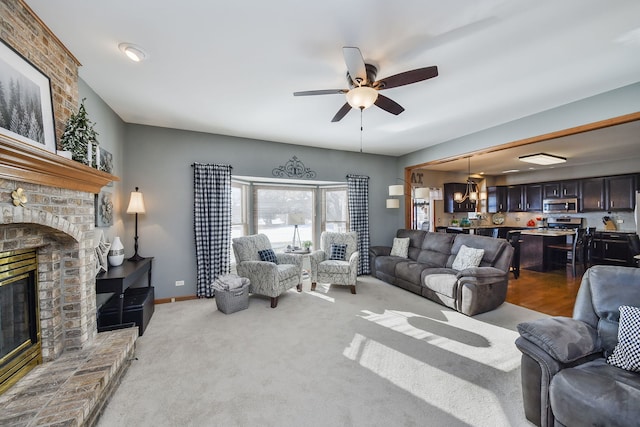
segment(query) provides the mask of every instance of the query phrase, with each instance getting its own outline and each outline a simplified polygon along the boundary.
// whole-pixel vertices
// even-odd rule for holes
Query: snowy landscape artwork
[[[48,77],[42,73],[24,58],[5,44],[0,42],[0,134],[41,148],[55,153],[56,149],[50,83]]]

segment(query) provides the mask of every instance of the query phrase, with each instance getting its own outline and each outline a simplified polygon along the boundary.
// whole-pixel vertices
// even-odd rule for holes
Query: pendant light
[[[465,193],[457,192],[454,193],[454,201],[457,203],[461,203],[468,199],[473,202],[477,202],[478,198],[478,194],[477,187],[476,183],[471,179],[470,164],[470,157],[468,157],[468,176],[466,184]]]

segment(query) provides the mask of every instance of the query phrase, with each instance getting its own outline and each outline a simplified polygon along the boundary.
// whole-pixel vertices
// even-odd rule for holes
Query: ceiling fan
[[[355,47],[342,47],[347,70],[347,79],[350,89],[335,89],[294,92],[294,96],[302,96],[336,94],[345,94],[347,101],[333,117],[332,122],[338,122],[353,108],[365,109],[374,104],[380,108],[392,114],[397,115],[403,112],[404,108],[394,101],[378,93],[378,91],[406,85],[429,79],[438,76],[437,66],[432,66],[411,70],[381,79],[376,81],[377,68],[370,64],[366,64],[359,49]]]

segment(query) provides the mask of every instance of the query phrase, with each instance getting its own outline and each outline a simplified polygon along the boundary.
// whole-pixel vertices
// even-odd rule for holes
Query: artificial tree
[[[97,153],[98,142],[96,138],[98,134],[93,128],[95,124],[90,121],[84,105],[85,98],[83,98],[77,113],[70,116],[66,124],[65,130],[61,138],[61,144],[64,150],[70,151],[74,160],[93,167],[97,167],[97,161],[96,157],[93,153]]]

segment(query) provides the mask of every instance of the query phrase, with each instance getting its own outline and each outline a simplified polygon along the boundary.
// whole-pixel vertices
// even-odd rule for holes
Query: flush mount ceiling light
[[[128,58],[135,62],[140,62],[148,58],[149,56],[142,48],[136,45],[129,43],[120,43],[119,48]]]
[[[566,158],[558,156],[542,153],[537,154],[524,156],[519,157],[519,160],[530,163],[541,165],[549,165],[562,163],[566,162]]]

